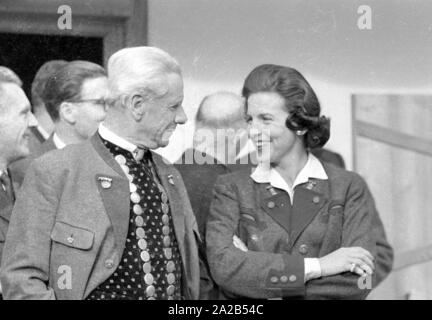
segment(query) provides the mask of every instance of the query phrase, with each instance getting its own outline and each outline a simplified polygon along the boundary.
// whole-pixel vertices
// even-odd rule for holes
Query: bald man
[[[241,97],[231,92],[218,92],[205,97],[201,102],[198,108],[195,121],[195,130],[193,140],[193,147],[185,151],[175,164],[182,176],[188,193],[202,239],[205,239],[205,229],[210,203],[212,199],[212,190],[217,177],[221,174],[227,173],[241,167],[237,167],[239,150],[245,147],[248,141],[244,113],[244,105]],[[213,299],[218,299],[218,289],[210,278],[208,281],[202,281],[200,290],[203,297]],[[199,248],[201,258],[207,267],[205,243],[202,242]]]

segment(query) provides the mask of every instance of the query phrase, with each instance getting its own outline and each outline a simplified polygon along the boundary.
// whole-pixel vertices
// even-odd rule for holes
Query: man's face
[[[140,146],[144,146],[153,149],[167,146],[170,138],[178,124],[183,124],[188,120],[182,106],[183,96],[183,81],[181,76],[175,73],[171,73],[164,77],[163,85],[165,85],[168,91],[163,97],[144,102],[145,106],[145,111],[139,125],[139,136],[135,137],[135,143]]]
[[[76,108],[75,119],[75,128],[80,136],[84,139],[90,138],[96,131],[99,125],[106,117],[106,110],[104,102],[108,91],[107,77],[97,77],[99,78],[88,79],[83,82],[80,95],[80,102],[74,104]]]
[[[30,104],[24,92],[18,85],[10,83],[0,84],[2,87],[2,92],[0,104],[0,147],[3,157],[10,163],[21,158],[28,156],[30,152],[28,144],[30,134],[29,127],[37,125],[37,121],[31,112]]]

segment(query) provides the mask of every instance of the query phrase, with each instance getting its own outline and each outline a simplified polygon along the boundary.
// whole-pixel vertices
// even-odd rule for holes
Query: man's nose
[[[30,112],[29,116],[28,127],[34,127],[38,126],[38,122],[36,118],[32,112]]]
[[[178,109],[176,116],[175,121],[177,124],[182,124],[186,123],[188,119],[186,113],[185,114],[183,106],[180,106]]]

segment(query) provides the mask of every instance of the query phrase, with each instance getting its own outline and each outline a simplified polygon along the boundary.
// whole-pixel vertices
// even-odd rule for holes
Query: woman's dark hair
[[[294,131],[307,129],[304,139],[306,148],[315,148],[322,147],[328,140],[330,136],[330,120],[324,116],[320,116],[320,104],[316,95],[312,88],[300,72],[292,68],[278,65],[265,64],[257,67],[248,75],[244,83],[242,94],[246,100],[246,109],[247,107],[247,101],[250,95],[260,92],[273,92],[277,93],[284,99],[289,115],[286,121],[286,126],[290,129]]]
[[[62,102],[69,101],[79,100],[82,86],[85,80],[102,77],[106,77],[107,75],[103,67],[97,64],[87,61],[77,60],[68,63],[61,67],[54,73],[50,76],[45,85],[42,95],[42,100],[46,103],[46,108],[52,119],[55,121],[59,119],[59,108]]]

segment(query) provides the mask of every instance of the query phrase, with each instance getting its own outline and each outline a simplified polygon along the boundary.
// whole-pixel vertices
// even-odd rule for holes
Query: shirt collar
[[[133,154],[137,151],[138,147],[134,144],[121,137],[109,129],[101,123],[99,126],[98,132],[101,137],[117,146],[130,152]]]
[[[42,126],[38,124],[36,127],[36,128],[46,141],[49,137],[49,134]]]
[[[312,153],[308,153],[308,159],[305,165],[302,169],[298,174],[292,186],[287,183],[276,169],[272,167],[268,168],[261,164],[258,165],[251,175],[251,177],[255,182],[260,183],[270,183],[270,185],[276,188],[281,189],[287,192],[290,197],[291,203],[293,203],[294,190],[296,186],[304,183],[308,182],[310,178],[325,180],[329,179],[321,163]]]
[[[57,149],[63,149],[66,145],[54,131],[53,138],[53,142]]]

